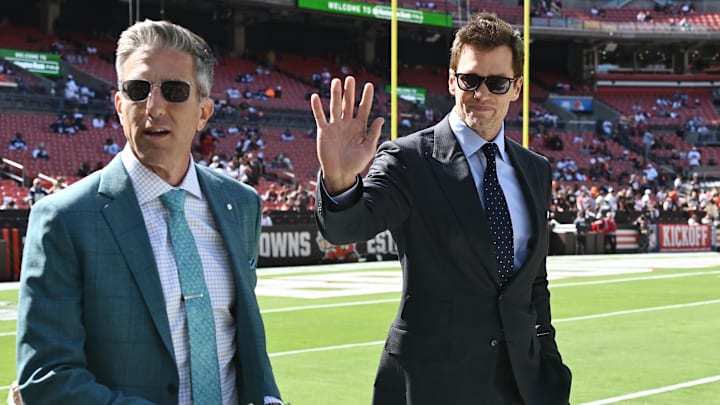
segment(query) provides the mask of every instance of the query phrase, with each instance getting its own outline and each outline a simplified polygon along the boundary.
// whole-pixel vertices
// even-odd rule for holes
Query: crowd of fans
[[[648,130],[648,119],[654,117],[679,118],[678,110],[698,107],[699,100],[690,100],[686,94],[679,93],[669,97],[659,96],[653,106],[637,106],[616,124],[603,122],[599,133],[590,137],[579,134],[573,137],[573,145],[564,145],[562,137],[557,136],[558,116],[535,108],[532,113],[533,122],[552,131],[538,131],[543,148],[559,152],[568,147],[577,149],[586,161],[577,162],[570,156],[554,161],[554,208],[557,212],[579,210],[592,219],[602,219],[607,212],[641,213],[651,221],[666,211],[685,212],[689,218],[698,214],[697,222],[710,220],[717,225],[718,188],[701,189],[696,178],[669,187],[667,181],[652,162],[658,157],[652,152],[676,147],[673,142],[666,142],[665,135],[657,135]],[[196,161],[261,190],[266,209],[305,212],[312,209],[313,195],[305,180],[295,177],[293,161],[287,151],[266,157],[264,153],[266,142],[292,142],[298,135],[288,128],[276,139],[264,139],[261,127],[266,117],[264,112],[255,105],[255,101],[283,97],[282,85],[251,91],[250,86],[258,76],[272,76],[274,63],[262,63],[254,71],[236,72],[235,81],[239,85],[225,89],[224,96],[215,100],[215,116],[219,121],[200,134],[194,152]],[[112,100],[112,91],[92,89],[76,82],[71,74],[58,79],[54,91],[67,102],[50,129],[58,134],[73,135],[91,128],[119,127],[113,113],[96,114],[88,125],[84,120],[82,106],[92,99]],[[85,64],[89,55],[97,54],[97,49],[75,42],[55,41],[50,51],[62,54],[65,61],[72,64]],[[408,130],[434,122],[439,116],[431,109],[416,104],[400,123]],[[308,83],[323,96],[328,97],[330,79],[335,74],[324,68],[312,74]],[[642,147],[639,151],[625,149],[620,155],[612,155],[607,143],[615,141],[618,134],[639,140]],[[670,158],[686,160],[689,169],[705,164],[697,147],[690,150],[671,150]],[[656,12],[680,18],[694,11],[692,4],[688,3],[669,9],[646,11],[637,20],[647,21]],[[699,134],[700,140],[710,132],[701,115],[695,115],[682,124],[685,131]],[[558,0],[534,1],[536,15],[551,16],[562,10],[562,2]],[[28,146],[19,131],[8,142],[9,150],[27,150]],[[82,177],[102,167],[102,163],[82,162],[75,175]],[[107,138],[101,148],[110,157],[118,153],[121,147],[111,138]],[[237,136],[236,150],[218,150],[219,139]],[[43,144],[37,144],[30,156],[35,159],[51,159]],[[13,75],[11,67],[4,64],[0,67],[0,78]],[[617,170],[616,162],[631,161],[630,169]],[[433,2],[418,2],[416,7],[434,9]],[[349,73],[351,69],[345,64],[339,70]],[[600,188],[587,185],[607,184]],[[596,17],[603,10],[596,10]]]

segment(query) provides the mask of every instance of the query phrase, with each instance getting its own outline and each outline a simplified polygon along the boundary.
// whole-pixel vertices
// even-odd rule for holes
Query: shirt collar
[[[456,112],[454,108],[449,115],[449,124],[465,156],[469,157],[477,152],[488,142],[481,137],[464,122]],[[492,142],[498,146],[500,157],[503,161],[508,162],[505,147],[504,122],[503,122],[499,132]]]
[[[129,176],[139,203],[141,205],[158,198],[164,193],[173,189],[183,189],[189,194],[199,199],[203,199],[193,160],[190,155],[188,162],[188,170],[186,176],[178,187],[173,187],[152,171],[140,162],[132,151],[128,142],[120,154],[121,160]]]

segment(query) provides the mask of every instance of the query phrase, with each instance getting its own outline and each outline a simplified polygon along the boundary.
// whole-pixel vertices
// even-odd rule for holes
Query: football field
[[[573,372],[572,404],[673,404],[720,404],[720,253],[674,253],[583,256],[551,256],[548,260],[552,309],[559,347],[565,361]],[[321,403],[369,404],[375,370],[386,334],[398,306],[402,276],[397,262],[374,262],[361,264],[327,265],[260,269],[257,292],[268,336],[268,349],[284,400],[292,405],[305,405]],[[10,382],[14,379],[16,283],[0,284],[0,398],[5,399]]]

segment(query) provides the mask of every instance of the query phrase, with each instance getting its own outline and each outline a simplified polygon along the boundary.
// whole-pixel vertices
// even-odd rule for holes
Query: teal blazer
[[[17,354],[17,373],[25,404],[178,404],[178,375],[162,289],[150,242],[136,196],[120,158],[116,157],[102,170],[91,175],[68,188],[41,200],[31,210],[22,261],[18,311]],[[232,310],[237,327],[236,342],[236,362],[238,391],[241,404],[263,404],[263,396],[280,397],[267,354],[264,327],[254,292],[260,230],[261,206],[259,197],[252,188],[196,164],[200,184],[227,250],[235,279],[236,305]]]

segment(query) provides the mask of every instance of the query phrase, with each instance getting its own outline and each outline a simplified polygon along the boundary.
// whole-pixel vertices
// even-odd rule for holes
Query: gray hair
[[[196,34],[185,28],[167,21],[155,21],[148,19],[131,26],[121,34],[117,45],[115,66],[119,84],[123,80],[121,72],[124,64],[130,56],[139,48],[143,46],[148,46],[155,49],[162,48],[174,50],[191,54],[194,59],[195,82],[198,90],[199,97],[209,97],[212,88],[214,77],[214,61],[210,47],[205,40]]]

